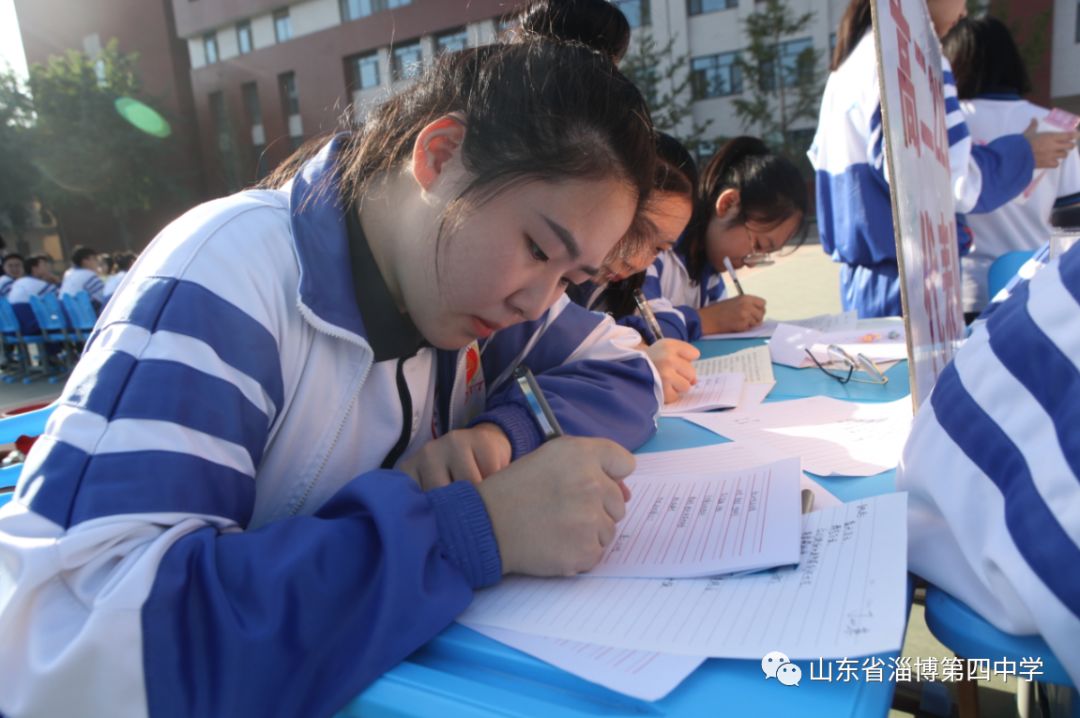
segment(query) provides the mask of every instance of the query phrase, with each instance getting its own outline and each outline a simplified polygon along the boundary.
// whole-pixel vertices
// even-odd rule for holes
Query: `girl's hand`
[[[665,338],[643,349],[657,369],[662,381],[665,403],[676,401],[680,395],[686,393],[696,382],[696,371],[691,363],[700,356],[700,351],[688,343],[677,339]]]
[[[414,454],[403,461],[398,468],[414,478],[425,491],[447,485],[453,481],[470,481],[477,485],[487,477],[505,468],[510,464],[512,451],[509,439],[496,424],[482,423],[471,428],[452,431],[426,444]]]
[[[763,298],[751,295],[743,295],[726,299],[703,308],[699,312],[702,324],[703,333],[707,334],[739,332],[748,330],[762,323],[766,309],[766,303]]]
[[[543,576],[572,575],[592,568],[601,559],[604,549],[616,536],[616,523],[623,518],[629,494],[622,481],[635,467],[634,456],[618,445],[606,439],[563,437],[551,441],[481,483],[477,488],[487,508],[498,544],[504,572]]]
[[[1031,146],[1037,168],[1056,168],[1060,163],[1076,146],[1077,132],[1038,132],[1038,121],[1033,119],[1023,134]]]

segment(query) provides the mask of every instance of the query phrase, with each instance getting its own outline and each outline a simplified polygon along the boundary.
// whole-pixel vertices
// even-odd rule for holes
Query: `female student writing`
[[[816,172],[818,220],[823,250],[842,264],[840,293],[843,309],[855,309],[861,317],[899,316],[902,310],[889,189],[884,160],[880,99],[869,0],[851,0],[839,27],[831,68],[823,98],[817,132],[808,154]],[[944,104],[949,142],[949,161],[957,213],[989,212],[1019,194],[1031,180],[1033,167],[1054,167],[1074,147],[1074,133],[1036,133],[1033,125],[1022,135],[1010,134],[981,147],[973,144],[956,96],[955,82],[948,61],[943,56]],[[964,0],[926,0],[928,10],[937,36],[942,38],[966,13]],[[958,233],[964,252],[971,242],[964,232]]]
[[[198,207],[171,224],[149,247],[108,307],[45,432],[28,458],[15,498],[0,514],[0,711],[7,715],[330,715],[384,671],[435,635],[467,605],[474,590],[509,572],[549,575],[578,572],[595,564],[625,509],[618,481],[633,469],[633,457],[611,441],[557,438],[477,485],[463,480],[424,493],[410,475],[390,468],[411,422],[400,401],[402,381],[427,406],[433,402],[431,346],[450,351],[544,314],[566,287],[593,274],[628,226],[652,182],[652,131],[641,95],[604,58],[581,48],[526,43],[465,51],[440,60],[413,85],[373,112],[362,128],[336,138],[279,189],[245,192]]]
[[[771,152],[761,140],[751,137],[738,137],[728,142],[708,163],[698,183],[698,202],[701,208],[701,220],[693,223],[674,248],[663,251],[647,271],[643,289],[666,336],[692,342],[705,334],[743,331],[761,323],[765,313],[765,299],[745,294],[725,300],[721,275],[726,257],[738,269],[757,256],[778,250],[804,233],[808,202],[806,186],[796,167],[788,160]]]

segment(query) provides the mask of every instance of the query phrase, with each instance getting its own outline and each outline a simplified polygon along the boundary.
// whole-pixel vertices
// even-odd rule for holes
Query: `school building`
[[[41,62],[44,56],[70,46],[90,52],[116,36],[122,51],[139,51],[148,88],[166,98],[180,116],[194,118],[189,127],[193,146],[189,157],[200,169],[202,196],[213,198],[248,185],[264,175],[307,139],[337,127],[344,112],[363,113],[410,80],[417,68],[439,54],[492,41],[508,27],[505,18],[524,3],[520,0],[270,0],[88,0],[73,6],[64,0],[17,0],[20,23],[30,62]],[[687,93],[694,121],[712,120],[708,135],[729,136],[752,131],[736,118],[733,100],[745,92],[734,58],[746,47],[745,19],[763,6],[760,0],[613,0],[632,22],[636,45],[647,32],[660,48],[671,42],[673,55],[685,57],[693,80]],[[1033,100],[1080,112],[1080,75],[1068,70],[1080,64],[1080,17],[1076,0],[996,0],[1007,20],[1035,50]],[[823,75],[847,0],[787,0],[794,14],[813,12],[813,20],[803,33],[781,40],[781,63],[792,62],[807,47],[815,47]],[[795,129],[812,133],[814,122],[807,120]]]

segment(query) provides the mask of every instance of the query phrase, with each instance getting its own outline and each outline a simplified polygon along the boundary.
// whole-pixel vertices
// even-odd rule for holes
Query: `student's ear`
[[[412,159],[412,174],[422,189],[429,190],[450,160],[459,152],[465,135],[466,127],[460,118],[450,115],[446,115],[430,123],[421,130],[414,144]]]
[[[716,216],[722,219],[727,219],[736,216],[740,209],[740,192],[736,189],[730,188],[722,191],[716,201],[714,209]]]

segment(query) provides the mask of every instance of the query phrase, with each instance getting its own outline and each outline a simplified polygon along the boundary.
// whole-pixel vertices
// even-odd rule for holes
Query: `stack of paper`
[[[737,406],[741,409],[762,403],[776,383],[772,368],[772,361],[767,346],[757,346],[729,354],[692,362],[700,381],[700,378],[722,373],[741,373],[744,377],[743,391]]]
[[[698,377],[697,383],[687,392],[673,402],[665,404],[662,409],[663,414],[669,415],[723,408],[732,408],[738,405],[743,394],[744,376],[739,373],[716,373]]]
[[[906,545],[905,498],[901,493],[843,505],[824,491],[815,513],[792,517],[793,473],[806,482],[793,459],[758,465],[760,452],[730,443],[693,449],[639,455],[637,470],[628,480],[634,493],[616,539],[595,571],[578,577],[546,579],[514,577],[479,593],[472,606],[459,619],[464,625],[595,683],[644,700],[659,700],[695,670],[707,656],[758,659],[777,649],[793,659],[863,655],[899,649],[905,616]],[[751,554],[760,565],[789,565],[791,526],[802,526],[794,531],[798,565],[750,575],[730,575],[725,578],[670,578],[675,575],[701,575],[707,561],[730,570]],[[617,575],[651,578],[612,578]]]
[[[811,397],[795,400],[761,405],[733,414],[693,414],[684,418],[742,445],[771,450],[774,454],[800,456],[804,470],[820,475],[869,476],[896,467],[909,432],[912,418],[912,405],[909,397],[891,402],[867,403],[850,402],[826,397]]]

